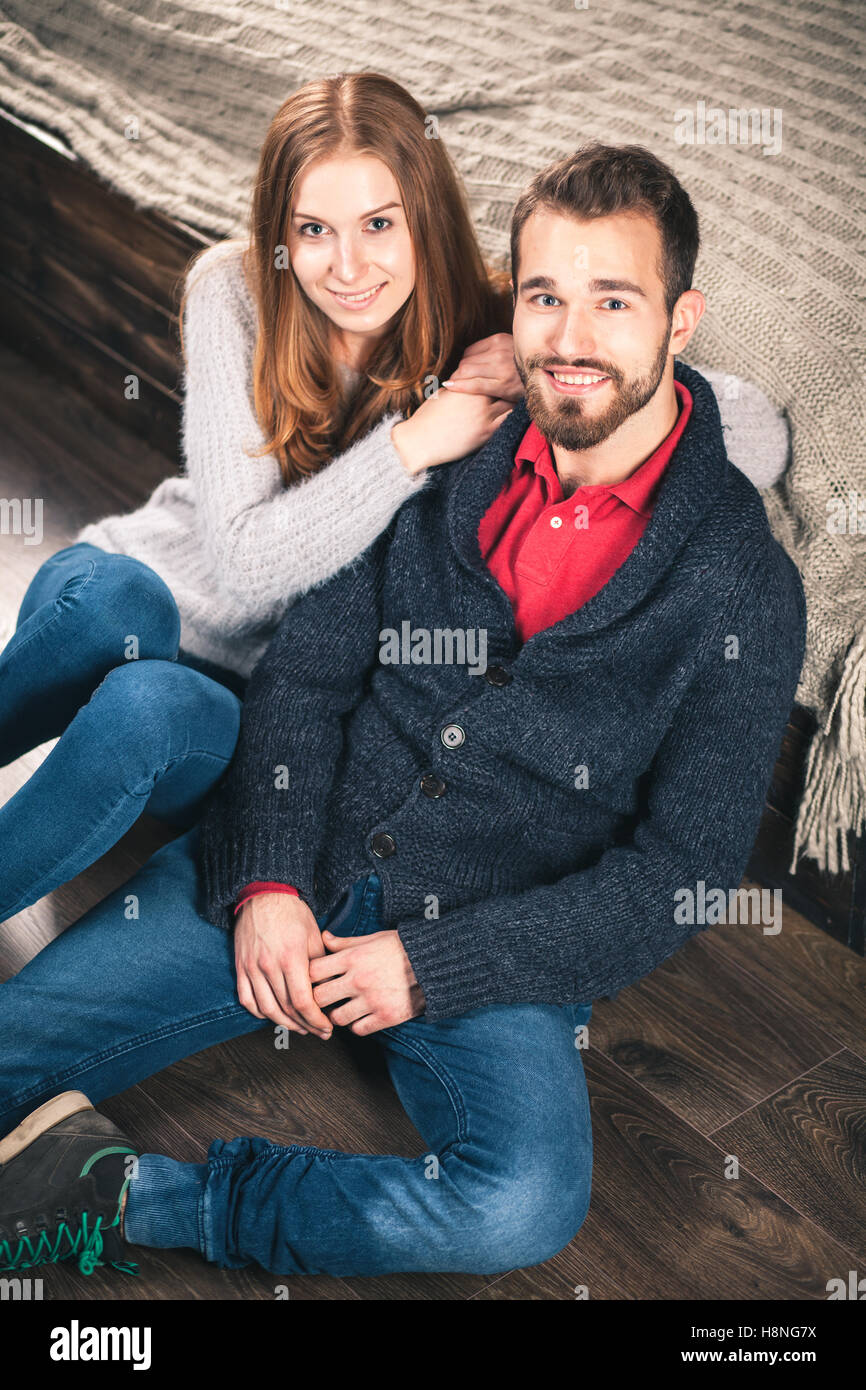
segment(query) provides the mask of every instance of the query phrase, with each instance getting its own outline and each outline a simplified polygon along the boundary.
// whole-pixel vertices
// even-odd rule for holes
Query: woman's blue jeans
[[[78,542],[56,553],[41,566],[24,596],[14,634],[0,655],[0,767],[50,739],[59,740],[33,775],[0,809],[0,921],[6,920],[84,870],[114,845],[144,811],[171,826],[186,830],[196,820],[203,801],[231,760],[239,732],[242,679],[179,651],[180,617],[170,589],[150,567],[130,557]]]
[[[417,1157],[350,1153],[252,1136],[212,1142],[205,1163],[188,1163],[145,1152],[129,1189],[124,1229],[131,1243],[162,1248],[191,1247],[222,1267],[238,1268],[253,1262],[279,1274],[373,1275],[401,1271],[497,1272],[543,1262],[573,1240],[589,1206],[592,1162],[591,1122],[581,1052],[591,1005],[516,1004],[484,1007],[432,1023],[423,1016],[353,1041],[360,1047],[381,1047],[397,1094],[427,1149]],[[247,1012],[237,998],[232,935],[198,915],[197,826],[159,850],[137,875],[61,934],[0,989],[0,1136],[38,1105],[65,1089],[81,1089],[95,1104],[182,1058],[239,1035],[276,1026]],[[374,872],[357,881],[319,925],[344,936],[381,931],[381,882]],[[281,1051],[290,1088],[292,1053]],[[311,1038],[301,1045],[332,1046]]]

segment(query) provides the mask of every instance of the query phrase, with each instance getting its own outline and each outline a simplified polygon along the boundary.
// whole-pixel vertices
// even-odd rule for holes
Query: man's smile
[[[541,368],[556,393],[574,396],[588,396],[601,393],[604,387],[610,382],[611,378],[601,373],[585,369],[581,370],[570,368]]]

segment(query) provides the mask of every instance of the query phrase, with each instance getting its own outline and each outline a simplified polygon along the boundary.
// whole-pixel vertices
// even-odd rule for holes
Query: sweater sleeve
[[[195,490],[200,534],[222,590],[256,609],[277,608],[280,612],[287,599],[329,578],[363,551],[387,525],[402,503],[425,485],[429,473],[408,475],[390,438],[391,427],[402,417],[394,412],[319,472],[287,489],[275,456],[248,457],[245,448],[259,448],[266,441],[252,406],[253,357],[257,329],[255,305],[243,279],[239,253],[217,245],[196,264],[188,277],[184,329],[187,363],[185,372],[182,435],[185,470]]]
[[[726,450],[729,460],[744,473],[759,490],[772,486],[783,476],[789,463],[790,441],[786,417],[755,384],[717,370],[697,365],[694,370],[698,371],[712,387],[720,413]]]
[[[480,1005],[527,1002],[582,1003],[617,992],[656,968],[702,928],[700,923],[678,922],[676,893],[685,888],[696,894],[698,881],[728,891],[739,887],[755,840],[770,780],[793,703],[805,648],[805,603],[799,571],[775,541],[775,560],[739,594],[708,643],[692,681],[647,774],[640,819],[629,843],[606,850],[594,865],[529,891],[487,899],[443,915],[438,923],[414,919],[397,924],[399,934],[426,1000],[426,1016],[432,1020],[460,1014]],[[725,659],[732,635],[739,640],[739,655]]]
[[[363,698],[368,677],[378,660],[384,562],[391,528],[348,567],[291,605],[268,648],[253,671],[242,707],[239,739],[232,762],[207,801],[200,824],[199,855],[205,914],[215,925],[230,927],[238,895],[253,882],[280,882],[293,885],[306,902],[314,901],[313,870],[325,825],[324,816],[337,762],[343,746],[343,720]]]

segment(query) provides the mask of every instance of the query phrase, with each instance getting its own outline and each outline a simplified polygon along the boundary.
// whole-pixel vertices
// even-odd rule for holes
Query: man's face
[[[570,452],[596,447],[651,400],[660,385],[668,362],[672,320],[665,306],[660,233],[652,217],[629,212],[583,221],[543,208],[528,218],[521,235],[513,327],[515,360],[524,385],[529,414],[547,440]]]

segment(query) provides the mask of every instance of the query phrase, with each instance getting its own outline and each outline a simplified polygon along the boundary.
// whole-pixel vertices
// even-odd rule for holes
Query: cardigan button
[[[441,730],[440,738],[443,745],[449,748],[456,748],[462,745],[465,740],[465,732],[462,727],[457,724],[449,724]]]
[[[498,665],[493,665],[487,667],[484,673],[486,679],[492,686],[501,687],[508,685],[513,678],[510,672]]]
[[[374,855],[379,858],[388,858],[396,852],[396,843],[393,837],[389,834],[385,832],[379,832],[372,837],[371,848]]]
[[[444,794],[446,787],[446,783],[434,773],[430,773],[423,776],[420,781],[420,786],[424,795],[432,799],[436,799],[440,797]]]

